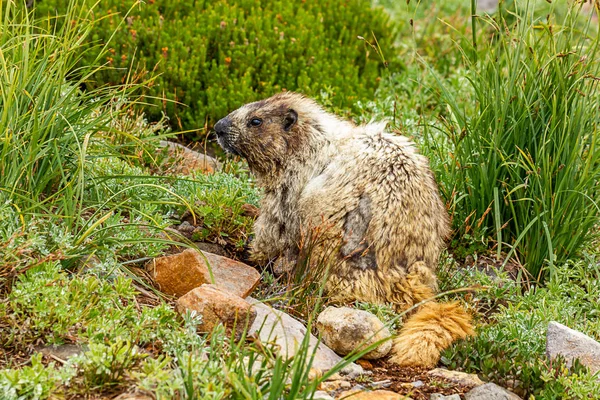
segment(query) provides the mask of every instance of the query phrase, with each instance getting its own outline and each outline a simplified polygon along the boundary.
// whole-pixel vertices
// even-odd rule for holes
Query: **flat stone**
[[[328,307],[318,315],[316,326],[321,336],[324,343],[338,354],[345,355],[371,347],[376,343],[385,340],[363,356],[364,359],[378,359],[387,355],[392,347],[391,334],[388,328],[373,314],[363,310],[359,310],[347,307]]]
[[[521,400],[521,398],[515,394],[493,383],[488,383],[477,387],[465,394],[465,400]]]
[[[472,374],[456,371],[452,371],[442,368],[437,368],[432,370],[427,373],[430,377],[438,378],[442,378],[447,380],[453,383],[471,388],[479,386],[485,384],[476,374]]]
[[[202,318],[202,322],[197,328],[204,332],[211,332],[221,322],[230,332],[235,329],[236,337],[240,337],[243,331],[254,322],[257,314],[252,305],[239,296],[225,291],[214,285],[208,284],[205,284],[192,290],[177,300],[177,311],[183,314],[188,310],[197,312]]]
[[[369,385],[370,389],[372,390],[389,388],[392,384],[392,382],[390,379],[386,379],[381,381],[375,382],[371,382]]]
[[[339,399],[360,400],[411,400],[411,398],[391,391],[386,390],[364,391],[357,391],[353,390],[351,391],[343,392],[335,398]]]
[[[461,400],[461,399],[460,395],[456,394],[448,395],[447,396],[439,393],[434,393],[436,394],[431,394],[430,399],[431,400]]]
[[[282,311],[276,310],[269,306],[261,303],[254,299],[248,297],[248,301],[253,304],[253,308],[257,311],[257,316],[249,330],[249,334],[252,334],[258,337],[262,343],[272,343],[276,345],[275,348],[281,356],[289,359],[295,356],[306,335],[309,335],[309,344],[308,357],[312,357],[313,353],[316,349],[311,367],[320,371],[325,372],[329,370],[342,361],[342,358],[324,344],[319,342],[317,338],[312,335],[302,323]],[[352,363],[342,369],[340,373],[348,376],[352,378],[365,373],[359,365]]]
[[[70,358],[81,354],[88,350],[87,346],[85,346],[74,344],[63,344],[61,345],[54,345],[42,346],[36,347],[36,351],[40,352],[45,356],[60,360],[67,360]]]
[[[198,171],[204,173],[213,173],[218,168],[219,164],[217,160],[209,156],[186,147],[177,143],[166,141],[160,141],[159,146],[167,149],[168,155],[172,160],[168,161],[170,172],[178,174],[188,175],[195,171]]]
[[[178,297],[182,296],[202,284],[213,283],[220,288],[243,298],[249,295],[258,284],[260,280],[260,274],[253,268],[240,262],[221,256],[207,252],[203,252],[192,249],[188,249],[178,254],[156,258],[146,263],[146,268],[163,293]]]
[[[546,351],[548,358],[553,359],[560,355],[563,356],[568,366],[570,367],[574,359],[579,359],[580,363],[589,368],[591,373],[597,373],[600,369],[600,343],[588,336],[582,333],[557,322],[551,321],[548,326],[547,334]]]

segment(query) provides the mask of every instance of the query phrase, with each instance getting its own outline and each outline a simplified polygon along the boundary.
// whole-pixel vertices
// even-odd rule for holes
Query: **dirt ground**
[[[407,367],[400,367],[382,360],[372,361],[358,360],[365,370],[371,371],[370,382],[358,381],[352,381],[353,385],[361,385],[368,389],[384,389],[408,396],[415,400],[429,400],[431,394],[438,393],[445,395],[457,394],[464,398],[464,394],[469,391],[472,387],[457,384],[442,378],[427,375],[428,369]]]

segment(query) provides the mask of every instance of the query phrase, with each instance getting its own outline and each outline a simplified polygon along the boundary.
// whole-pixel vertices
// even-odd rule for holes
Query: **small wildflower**
[[[227,25],[228,24],[224,21],[221,21],[220,23],[220,27],[221,29],[225,29],[225,28]]]
[[[226,57],[225,59],[225,63],[228,65],[231,63],[232,59],[231,57]]]

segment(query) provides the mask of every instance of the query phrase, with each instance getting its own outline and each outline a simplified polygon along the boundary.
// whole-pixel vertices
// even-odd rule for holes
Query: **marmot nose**
[[[228,134],[230,129],[232,125],[231,120],[227,117],[221,119],[214,125],[214,129],[217,135],[220,136],[226,134]]]

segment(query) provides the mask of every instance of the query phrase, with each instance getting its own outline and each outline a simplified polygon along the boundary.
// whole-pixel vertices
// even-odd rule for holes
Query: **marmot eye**
[[[249,123],[252,126],[256,127],[261,125],[263,121],[259,118],[252,118]]]

